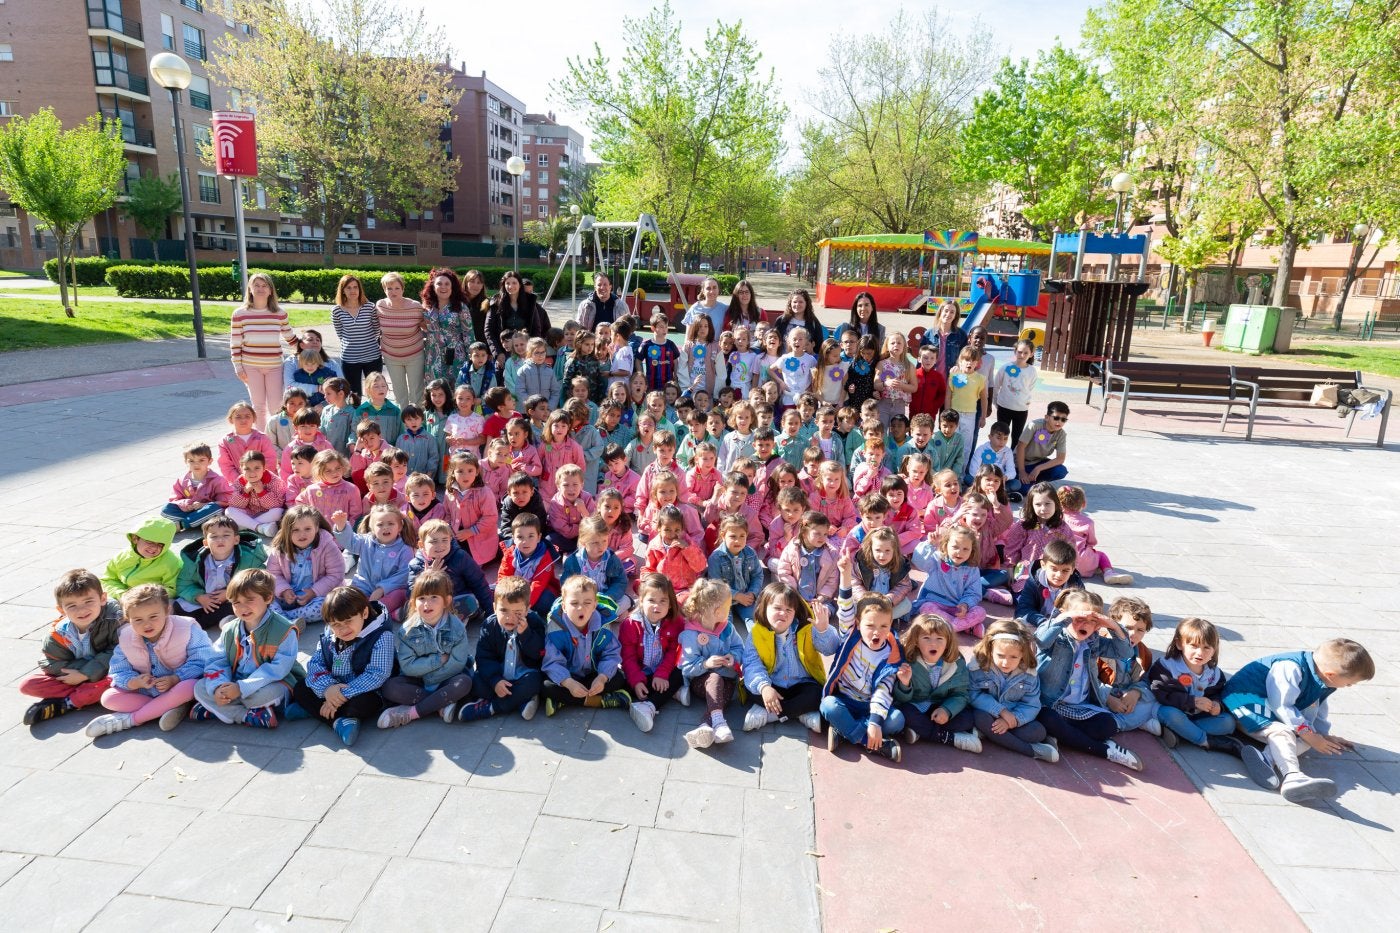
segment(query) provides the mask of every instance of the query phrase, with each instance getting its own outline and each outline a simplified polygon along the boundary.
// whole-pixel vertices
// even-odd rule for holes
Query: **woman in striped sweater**
[[[360,279],[351,273],[340,278],[336,292],[336,304],[331,313],[333,327],[341,345],[341,369],[349,385],[352,396],[357,399],[361,393],[363,376],[368,373],[382,371],[384,367],[380,345],[380,325],[376,306],[367,300]]]
[[[244,303],[231,314],[230,352],[233,368],[238,378],[246,384],[255,416],[255,425],[261,428],[265,426],[273,408],[281,403],[283,389],[282,345],[295,339],[286,314],[279,306],[273,282],[266,273],[255,273],[249,277]]]
[[[424,324],[423,307],[418,301],[404,297],[405,281],[398,272],[388,272],[380,279],[386,297],[376,303],[381,335],[381,346],[384,362],[384,370],[392,385],[395,400],[400,407],[415,402],[422,394],[424,367],[423,336]]]

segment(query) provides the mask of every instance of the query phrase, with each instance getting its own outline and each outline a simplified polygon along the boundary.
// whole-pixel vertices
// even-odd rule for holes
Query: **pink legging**
[[[260,430],[265,430],[269,417],[281,408],[284,384],[282,367],[280,363],[275,368],[251,366],[245,366],[246,384],[252,406],[255,412],[255,426]]]
[[[1079,554],[1076,563],[1076,568],[1082,577],[1096,576],[1101,571],[1112,568],[1112,564],[1106,554],[1091,547]]]
[[[956,616],[956,607],[950,607],[934,603],[922,603],[917,608],[918,613],[927,613],[935,615],[949,622],[955,631],[961,632],[971,629],[985,621],[987,612],[979,606],[970,606],[963,617]]]
[[[180,681],[168,691],[154,698],[149,697],[143,693],[113,687],[103,693],[101,700],[104,707],[115,712],[132,714],[134,724],[138,725],[160,717],[164,713],[194,699],[194,679]]]

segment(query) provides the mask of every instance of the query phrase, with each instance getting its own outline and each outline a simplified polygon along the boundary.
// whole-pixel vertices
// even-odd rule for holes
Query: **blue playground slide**
[[[984,273],[979,275],[973,286],[973,299],[963,301],[963,317],[960,327],[966,332],[984,323],[997,300],[1001,290],[1001,285],[994,276]]]

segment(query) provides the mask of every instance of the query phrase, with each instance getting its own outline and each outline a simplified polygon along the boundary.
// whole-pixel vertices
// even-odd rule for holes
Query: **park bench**
[[[1230,365],[1165,363],[1153,361],[1118,361],[1108,360],[1103,374],[1100,425],[1106,415],[1110,400],[1120,399],[1121,407],[1117,433],[1122,434],[1126,413],[1130,400],[1175,401],[1210,404],[1225,404],[1228,408],[1233,392],[1233,369]]]
[[[1232,380],[1234,391],[1232,400],[1227,402],[1225,415],[1222,421],[1222,431],[1231,413],[1231,405],[1235,402],[1248,405],[1245,440],[1251,440],[1256,412],[1260,406],[1321,410],[1310,403],[1314,386],[1327,382],[1335,383],[1343,397],[1351,390],[1366,388],[1381,395],[1380,421],[1376,445],[1383,446],[1391,399],[1391,390],[1365,386],[1360,372],[1355,370],[1322,370],[1308,367],[1280,368],[1253,366],[1234,366]],[[1367,406],[1347,406],[1349,410],[1346,436],[1350,436],[1357,414]]]

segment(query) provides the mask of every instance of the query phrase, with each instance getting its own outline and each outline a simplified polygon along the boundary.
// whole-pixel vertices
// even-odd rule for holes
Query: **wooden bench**
[[[1100,425],[1106,415],[1110,399],[1119,398],[1121,403],[1117,434],[1122,435],[1126,413],[1130,400],[1157,400],[1226,405],[1227,418],[1234,391],[1233,367],[1228,365],[1167,363],[1152,361],[1110,361],[1105,362]],[[1224,416],[1220,425],[1224,429]]]
[[[1380,422],[1376,444],[1383,447],[1391,400],[1390,390],[1363,385],[1361,372],[1354,370],[1324,370],[1313,368],[1275,368],[1256,366],[1233,366],[1234,397],[1227,405],[1222,424],[1222,431],[1231,413],[1231,405],[1235,402],[1248,405],[1245,440],[1251,439],[1257,409],[1262,406],[1324,410],[1310,403],[1314,385],[1334,382],[1342,392],[1364,387],[1381,395]],[[1360,408],[1351,407],[1345,434],[1349,437]]]

